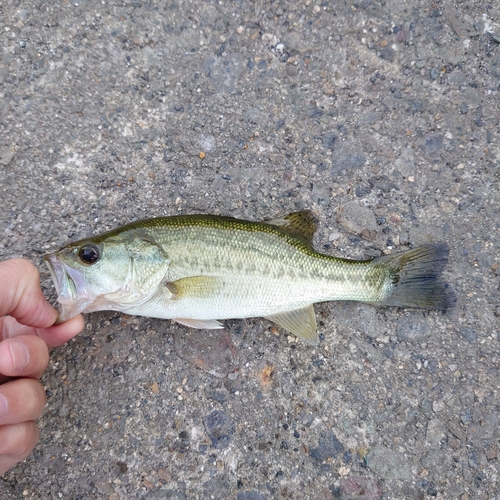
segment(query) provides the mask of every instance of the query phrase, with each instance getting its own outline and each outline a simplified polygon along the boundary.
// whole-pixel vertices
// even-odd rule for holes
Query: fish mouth
[[[84,275],[80,270],[72,268],[66,264],[55,254],[49,254],[44,256],[44,261],[49,270],[52,279],[56,289],[57,295],[59,317],[56,321],[56,324],[61,323],[70,319],[82,312],[96,299],[90,295],[86,286]]]

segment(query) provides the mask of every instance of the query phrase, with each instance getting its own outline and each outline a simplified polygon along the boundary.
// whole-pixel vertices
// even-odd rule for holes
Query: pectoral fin
[[[167,283],[166,286],[172,294],[172,299],[176,300],[189,297],[203,298],[210,297],[215,291],[220,282],[218,278],[211,276],[191,276]]]
[[[177,318],[173,318],[172,321],[175,321],[186,326],[198,329],[220,329],[224,328],[223,324],[216,320],[199,320],[195,319]]]
[[[312,304],[304,308],[267,316],[266,318],[270,320],[312,345],[317,345],[319,342],[315,314]]]
[[[171,300],[177,300],[185,298],[206,298],[217,292],[216,288],[222,284],[221,280],[215,277],[209,276],[193,276],[180,279],[166,284],[166,286],[172,294]],[[189,327],[200,329],[220,329],[224,327],[220,322],[214,319],[208,319],[204,320],[187,318],[173,318],[172,320]]]

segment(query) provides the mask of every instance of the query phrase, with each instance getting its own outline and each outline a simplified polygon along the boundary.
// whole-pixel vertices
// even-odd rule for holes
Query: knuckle
[[[7,273],[18,277],[31,276],[38,278],[39,273],[36,267],[29,261],[25,259],[19,258],[14,258],[2,263]]]
[[[38,271],[36,267],[29,261],[25,259],[19,258],[15,258],[17,259],[13,259],[13,265],[15,265],[20,271],[20,272],[38,275]]]

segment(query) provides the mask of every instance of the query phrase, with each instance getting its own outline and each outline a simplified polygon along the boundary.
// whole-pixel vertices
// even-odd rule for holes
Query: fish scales
[[[150,219],[139,221],[94,237],[72,243],[45,258],[59,293],[61,321],[79,313],[110,309],[139,315],[170,319],[199,328],[220,328],[219,319],[264,316],[314,345],[318,340],[312,303],[335,300],[353,300],[384,306],[398,306],[443,309],[449,306],[453,297],[440,277],[447,260],[448,250],[446,244],[433,244],[396,254],[365,261],[343,259],[319,253],[311,245],[316,222],[310,212],[298,212],[284,217],[265,222],[253,222],[226,217],[202,215],[187,215]]]
[[[380,287],[363,286],[368,265],[360,262],[356,268],[335,258],[309,251],[300,245],[292,245],[278,234],[270,231],[249,231],[243,227],[233,228],[230,224],[225,227],[203,227],[197,226],[159,229],[156,240],[163,248],[171,260],[168,278],[172,282],[188,275],[203,275],[220,276],[224,278],[223,297],[206,298],[207,304],[218,317],[222,314],[221,307],[229,308],[224,312],[238,318],[240,314],[252,316],[264,316],[273,312],[289,310],[291,302],[294,307],[302,307],[314,301],[331,300],[377,300]],[[203,255],[197,267],[191,257]],[[202,320],[206,310],[198,310],[195,314]],[[249,301],[241,312],[241,300]]]

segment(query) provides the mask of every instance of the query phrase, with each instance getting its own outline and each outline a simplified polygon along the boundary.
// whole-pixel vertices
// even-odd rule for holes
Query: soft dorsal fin
[[[273,219],[265,222],[268,224],[280,227],[285,232],[293,237],[298,239],[303,243],[310,247],[312,246],[312,240],[316,230],[317,220],[311,211],[301,211],[292,213],[284,217]]]
[[[267,316],[265,317],[312,345],[317,345],[319,342],[317,331],[317,325],[313,306],[312,304],[307,307],[282,313]]]

